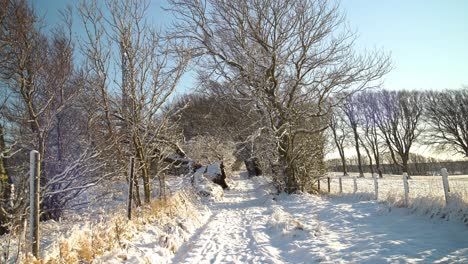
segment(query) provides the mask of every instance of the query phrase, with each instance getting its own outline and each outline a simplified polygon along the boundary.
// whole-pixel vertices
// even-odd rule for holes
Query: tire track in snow
[[[344,198],[330,199],[309,195],[279,195],[274,202],[261,185],[260,180],[239,178],[234,182],[232,190],[226,191],[224,200],[212,204],[213,215],[206,224],[197,231],[194,236],[181,247],[172,260],[173,263],[268,263],[276,264],[283,263],[458,263],[468,263],[468,229],[462,224],[447,222],[438,222],[423,216],[414,215],[407,209],[386,207],[374,201],[357,201]],[[283,215],[277,225],[271,223],[274,213],[279,211]],[[286,225],[296,223],[298,228],[286,228],[280,225]]]
[[[238,179],[232,190],[226,191],[223,201],[215,203],[212,209],[213,215],[204,226],[199,229],[192,238],[183,245],[177,252],[172,261],[174,263],[269,263],[276,264],[285,262],[281,257],[278,250],[270,245],[268,236],[264,233],[266,223],[269,219],[269,215],[264,205],[265,199],[264,195],[257,189],[260,187],[249,179]]]

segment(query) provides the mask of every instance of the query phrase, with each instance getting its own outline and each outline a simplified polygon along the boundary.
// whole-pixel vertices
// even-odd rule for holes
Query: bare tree
[[[168,42],[163,35],[152,27],[148,21],[147,16],[149,1],[116,1],[110,0],[105,2],[102,7],[98,1],[90,1],[81,5],[80,13],[87,30],[87,37],[84,41],[83,50],[88,59],[88,66],[94,74],[102,105],[102,109],[108,128],[109,137],[117,144],[116,150],[120,153],[121,157],[135,156],[143,184],[144,202],[150,202],[151,192],[151,180],[150,169],[155,168],[161,172],[162,166],[155,166],[169,154],[168,150],[175,145],[168,141],[164,134],[170,126],[168,116],[162,113],[163,107],[172,93],[185,70],[189,57],[184,51],[183,43]],[[141,204],[138,188],[134,195],[137,204]],[[119,78],[111,78],[112,71],[116,73]]]
[[[349,96],[345,101],[342,107],[342,110],[346,117],[348,124],[352,131],[354,140],[354,144],[356,152],[358,164],[359,177],[364,177],[362,166],[362,159],[360,150],[361,140],[359,134],[358,128],[360,120],[359,121],[360,116],[358,108],[358,102],[355,96]]]
[[[17,187],[17,198],[14,202],[17,212],[25,209],[24,205],[26,182],[25,176],[28,168],[27,151],[34,149],[38,150],[41,156],[41,191],[42,195],[41,206],[41,219],[58,219],[73,199],[85,189],[97,183],[106,174],[99,171],[102,165],[98,158],[99,154],[89,141],[84,140],[84,136],[78,128],[82,123],[68,118],[80,112],[74,100],[81,96],[82,88],[80,74],[74,67],[73,58],[74,45],[71,34],[71,9],[62,12],[63,22],[46,35],[41,29],[41,23],[27,1],[8,1],[8,9],[4,10],[3,22],[1,30],[2,42],[0,53],[2,58],[9,58],[0,62],[0,81],[4,87],[2,94],[5,102],[0,113],[10,141],[5,148],[11,149],[8,160],[14,168],[9,176]]]
[[[341,31],[344,19],[338,10],[338,6],[322,0],[277,1],[263,0],[205,1],[171,0],[171,9],[175,15],[173,38],[184,39],[191,43],[193,53],[200,56],[200,63],[213,79],[223,79],[237,96],[252,100],[262,117],[262,132],[270,138],[276,150],[270,150],[276,157],[281,179],[279,189],[289,192],[293,192],[298,189],[297,172],[293,143],[301,136],[321,133],[328,126],[326,121],[312,128],[303,125],[327,115],[333,106],[329,101],[330,97],[342,91],[357,90],[369,86],[389,70],[389,58],[377,52],[362,56],[354,54],[352,43],[354,33],[347,31]]]
[[[374,171],[373,158],[371,151],[365,142],[362,137],[359,137],[359,140],[360,144],[364,150],[366,154],[367,158],[367,160],[363,159],[365,165],[368,160],[369,167],[369,171],[370,170],[372,176],[374,175]]]
[[[8,150],[5,143],[5,138],[2,125],[0,125],[0,235],[4,234],[7,230],[5,224],[8,223],[11,217],[9,216],[11,212],[14,192],[13,181],[11,175],[7,170],[7,159],[5,158],[8,154]]]
[[[444,148],[448,148],[458,153],[468,156],[468,87],[465,87],[460,90],[447,90],[439,92],[434,91],[428,93],[427,100],[425,107],[425,120],[428,124],[430,129],[427,134],[431,144],[436,144]]]
[[[390,91],[382,90],[378,95],[379,104],[378,119],[378,126],[384,138],[392,158],[393,162],[402,168],[403,172],[408,172],[408,164],[411,147],[422,132],[421,125],[425,97],[422,93],[415,91]]]
[[[383,142],[382,142],[377,123],[378,112],[380,111],[378,107],[378,93],[365,91],[358,95],[359,109],[360,114],[361,118],[361,124],[364,136],[363,145],[368,147],[372,153],[375,162],[376,168],[380,178],[383,178],[381,167],[380,165],[382,160],[381,157],[381,153],[383,149]]]
[[[335,144],[340,156],[342,167],[343,175],[346,176],[348,175],[346,163],[345,150],[347,144],[348,134],[347,126],[342,112],[337,108],[330,117],[330,122],[329,126],[333,136],[334,144]]]

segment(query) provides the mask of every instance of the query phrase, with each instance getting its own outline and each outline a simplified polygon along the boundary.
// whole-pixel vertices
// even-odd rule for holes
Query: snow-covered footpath
[[[238,175],[233,180],[230,190],[225,192],[224,199],[211,203],[212,215],[203,226],[198,229],[192,237],[179,248],[172,259],[172,263],[348,263],[380,263],[384,262],[399,263],[426,263],[430,262],[441,263],[468,263],[468,227],[461,223],[430,218],[413,214],[407,209],[393,208],[375,201],[358,201],[347,198],[323,198],[311,195],[276,196],[271,194],[271,186],[265,178],[248,179]]]

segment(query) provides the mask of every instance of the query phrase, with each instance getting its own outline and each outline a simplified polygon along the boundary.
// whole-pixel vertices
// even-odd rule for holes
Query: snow
[[[458,222],[446,221],[413,214],[410,210],[402,208],[393,208],[376,201],[360,201],[346,197],[338,198],[319,197],[305,194],[297,195],[282,195],[276,196],[271,194],[272,188],[267,179],[261,177],[249,179],[243,175],[236,178],[231,189],[225,193],[224,199],[211,204],[212,216],[195,234],[192,238],[179,249],[171,263],[314,263],[318,262],[333,263],[376,263],[389,262],[396,263],[437,262],[468,262],[468,227]]]
[[[122,241],[122,246],[112,251],[107,252],[93,261],[95,263],[167,263],[176,251],[184,242],[188,240],[191,236],[202,224],[206,222],[210,214],[209,210],[203,206],[200,206],[191,193],[186,191],[180,191],[171,198],[172,202],[174,206],[172,215],[162,214],[155,219],[151,219],[142,225],[130,225],[131,231],[131,237]]]
[[[439,217],[462,222],[468,225],[468,176],[449,176],[449,182],[450,190],[448,203],[445,202],[444,190],[441,176],[413,176],[408,182],[409,191],[408,196],[408,208],[413,212],[431,217]],[[331,177],[331,192],[329,195],[325,178],[322,181],[322,193],[331,196],[345,196],[351,199],[364,200],[370,200],[375,199],[374,181],[371,177],[361,178],[357,178],[357,192],[354,194],[353,181],[352,177],[342,177],[342,181],[343,193],[339,194],[339,182],[337,178]],[[383,179],[377,179],[379,188],[378,199],[394,207],[404,207],[405,203],[404,188],[403,180],[401,175],[384,175]]]
[[[215,183],[206,177],[206,176],[210,176],[209,175],[207,171],[207,167],[204,166],[200,168],[193,174],[193,184],[198,194],[211,200],[219,200],[223,197],[224,193],[224,192],[221,186]],[[208,168],[212,167],[213,166],[208,166]]]
[[[200,197],[194,193],[190,178],[186,177],[168,177],[168,187],[171,194],[167,201],[173,206],[168,207],[154,199],[152,204],[143,206],[134,210],[134,216],[131,221],[126,221],[125,182],[118,182],[113,188],[119,190],[97,203],[89,204],[89,208],[83,208],[78,211],[67,213],[59,222],[53,221],[41,222],[41,253],[44,263],[104,263],[167,263],[174,253],[192,234],[199,227],[205,223],[210,211],[201,201]],[[20,256],[16,255],[18,238],[15,234],[11,237],[8,234],[0,237],[0,263],[5,262],[3,253],[9,248],[9,263],[33,263],[33,257],[28,254],[28,246],[23,241]],[[92,197],[94,193],[87,193],[86,197]],[[12,243],[8,244],[10,238],[12,238]],[[120,234],[120,238],[116,238],[117,234]],[[21,261],[16,260],[21,257]]]
[[[209,175],[214,176],[221,175],[221,163],[219,162],[215,162],[211,164],[210,163],[207,167],[206,165],[206,174]]]
[[[283,194],[276,195],[270,179],[266,177],[248,178],[246,172],[232,176],[230,188],[226,191],[203,176],[204,170],[194,174],[194,186],[196,191],[205,190],[210,196],[206,199],[201,199],[188,189],[181,191],[191,185],[189,177],[170,179],[170,189],[175,191],[172,200],[174,210],[149,216],[144,215],[144,208],[136,213],[135,219],[129,222],[108,216],[103,219],[85,220],[87,215],[62,222],[47,222],[42,224],[42,231],[49,241],[44,254],[50,258],[62,253],[62,247],[67,246],[71,252],[68,257],[77,259],[77,255],[83,256],[93,245],[107,241],[105,237],[95,237],[100,234],[115,236],[118,224],[125,228],[118,243],[94,259],[93,263],[377,263],[468,263],[468,226],[454,218],[442,218],[439,214],[431,215],[415,213],[414,208],[396,208],[394,203],[374,200],[372,180],[368,180],[367,192],[361,184],[359,193],[325,196],[302,194],[287,195]],[[124,208],[113,205],[115,215],[125,215]],[[385,184],[391,182],[381,181],[381,189],[386,190]],[[413,206],[424,206],[417,203],[413,201]],[[159,212],[155,206],[151,212]]]

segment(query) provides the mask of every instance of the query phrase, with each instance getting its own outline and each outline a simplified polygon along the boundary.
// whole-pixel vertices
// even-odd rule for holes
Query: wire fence
[[[424,200],[443,204],[454,203],[460,203],[468,205],[468,175],[447,176],[448,182],[446,187],[447,197],[444,190],[443,175],[429,176],[413,176],[407,180],[407,189],[405,192],[405,177],[402,175],[385,175],[379,179],[377,175],[364,177],[357,177],[357,175],[343,176],[338,176],[341,174],[331,172],[326,177],[322,177],[319,184],[321,193],[329,193],[335,195],[339,195],[354,194],[361,195],[365,194],[375,199],[401,203],[402,206],[408,206],[416,201]]]

